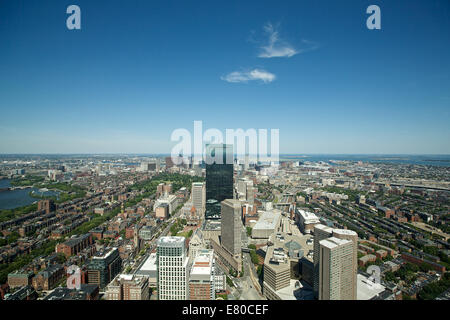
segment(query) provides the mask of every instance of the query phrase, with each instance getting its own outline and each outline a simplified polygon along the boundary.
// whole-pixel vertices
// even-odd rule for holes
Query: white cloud
[[[261,51],[258,56],[262,58],[285,57],[291,57],[298,54],[297,50],[288,43],[280,39],[279,33],[276,29],[271,23],[268,23],[263,27],[265,32],[268,36],[267,44],[261,47]]]
[[[318,48],[318,46],[316,43],[306,40],[302,40],[302,43],[306,45],[306,47],[301,49],[294,48],[291,44],[281,39],[280,39],[278,30],[271,23],[267,23],[263,28],[268,37],[264,45],[260,48],[261,50],[257,57],[263,58],[286,57],[291,57],[298,54],[308,51],[314,50]]]
[[[264,70],[260,69],[254,69],[250,71],[235,71],[221,77],[222,80],[233,83],[238,83],[243,82],[247,83],[249,81],[261,81],[265,83],[269,83],[275,80],[276,76],[273,74]]]

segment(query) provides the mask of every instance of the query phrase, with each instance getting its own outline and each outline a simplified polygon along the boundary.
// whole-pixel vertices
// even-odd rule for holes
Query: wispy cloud
[[[279,34],[278,27],[274,26],[269,22],[263,28],[267,38],[264,45],[260,47],[260,52],[257,57],[264,58],[287,57],[291,57],[298,54],[308,51],[314,50],[318,48],[318,44],[314,42],[306,40],[302,40],[302,42],[305,47],[303,48],[296,48],[286,41],[280,38]]]
[[[304,47],[297,50],[298,53],[302,53],[318,49],[320,47],[319,43],[311,41],[304,39],[302,39],[302,43],[304,46]]]
[[[238,83],[242,82],[246,83],[250,81],[261,81],[265,83],[270,83],[276,79],[275,75],[267,71],[260,69],[254,69],[250,71],[235,71],[221,77],[222,80],[233,83]]]

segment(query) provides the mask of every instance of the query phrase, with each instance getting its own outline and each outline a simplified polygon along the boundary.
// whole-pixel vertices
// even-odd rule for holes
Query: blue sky
[[[275,128],[280,130],[280,153],[357,153],[450,154],[450,58],[450,4],[448,0],[406,1],[358,0],[332,1],[218,1],[76,0],[34,1],[0,0],[0,153],[169,153],[175,142],[169,141],[173,129],[185,128],[193,132],[193,120],[202,120],[204,129]],[[67,30],[66,25],[66,9],[71,3],[81,7],[81,30]],[[381,7],[381,30],[368,30],[366,9],[371,3]]]

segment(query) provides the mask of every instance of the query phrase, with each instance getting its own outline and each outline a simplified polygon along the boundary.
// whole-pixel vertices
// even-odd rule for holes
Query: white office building
[[[314,268],[313,279],[314,281],[313,286],[314,290],[314,294],[317,298],[319,295],[319,273],[320,251],[320,241],[331,237],[333,233],[333,228],[320,224],[314,226],[314,245],[313,243],[314,250],[314,254],[313,258]]]
[[[250,204],[254,205],[254,188],[253,181],[247,178],[239,178],[237,182],[237,189],[236,187],[237,194],[237,198],[240,200],[246,201]]]
[[[158,294],[158,300],[188,300],[188,258],[186,254],[185,239],[184,237],[168,236],[170,237],[161,237],[157,243],[157,272]]]
[[[169,208],[169,214],[170,216],[175,209],[176,209],[177,205],[177,196],[175,195],[163,194],[160,198],[155,201],[154,208],[154,212],[156,209],[156,208],[163,204],[167,204]]]
[[[275,209],[268,211],[259,211],[259,218],[255,225],[253,226],[251,238],[255,239],[269,239],[270,236],[275,233],[280,225],[281,217],[281,210]]]
[[[206,190],[205,183],[201,182],[196,182],[192,183],[192,204],[195,208],[197,212],[198,215],[203,216],[205,212],[206,200]]]
[[[320,256],[319,279],[319,300],[356,300],[357,297],[354,295],[353,282],[354,275],[353,262],[353,244],[351,240],[341,239],[332,237],[320,241]]]
[[[299,226],[301,231],[305,234],[310,234],[312,230],[313,232],[315,224],[320,224],[320,220],[319,219],[314,213],[306,211],[301,209],[297,209],[297,211],[299,219]]]
[[[350,275],[346,281],[345,288],[349,287],[348,291],[341,293],[342,299],[346,299],[357,300],[357,253],[358,237],[357,233],[351,230],[331,228],[321,224],[316,224],[314,227],[314,272],[313,276],[314,280],[314,293],[316,297],[320,299],[320,291],[322,287],[321,281],[328,281],[321,277],[322,268],[328,268],[329,260],[322,260],[322,248],[321,244],[322,240],[336,239],[333,242],[345,240],[350,242],[351,255],[347,260],[343,261],[339,268],[344,268],[350,262],[350,269],[349,274],[345,273],[346,276]],[[328,242],[329,247],[331,246]],[[337,260],[333,262],[336,263]]]

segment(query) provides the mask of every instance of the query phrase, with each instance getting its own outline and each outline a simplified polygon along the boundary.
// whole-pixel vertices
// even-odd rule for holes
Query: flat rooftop
[[[140,271],[155,271],[155,273],[157,269],[156,260],[156,253],[151,253],[139,270]]]
[[[337,228],[333,229],[333,233],[344,235],[358,236],[357,235],[357,233],[355,231],[347,229],[335,229]]]
[[[221,221],[219,220],[206,220],[204,224],[204,225],[203,229],[209,231],[217,231],[221,230]]]
[[[230,206],[238,208],[236,207],[239,207],[240,208],[242,204],[243,203],[239,200],[235,199],[226,199],[221,202],[223,203]]]
[[[164,237],[160,237],[158,240],[158,245],[163,244],[183,244],[185,240],[185,238],[180,236],[166,236]]]
[[[358,273],[357,278],[357,300],[369,300],[376,296],[385,290],[385,288],[383,285],[374,283],[367,278],[367,277],[363,275]]]
[[[261,211],[261,213],[260,217],[256,223],[253,228],[253,230],[268,230],[275,229],[280,220],[281,215],[281,211],[279,210],[272,210],[270,211]]]
[[[212,271],[213,263],[213,251],[211,250],[202,250],[197,253],[197,255],[194,260],[193,263],[191,271],[191,276],[196,275],[211,275]]]
[[[331,249],[335,248],[341,245],[347,244],[347,243],[351,242],[350,240],[335,238],[336,237],[333,237],[319,241],[320,245],[328,248]]]
[[[333,228],[326,226],[322,224],[317,224],[319,225],[316,225],[313,227],[321,230],[324,231],[331,233],[333,232]]]
[[[303,283],[297,280],[291,279],[290,281],[290,285],[275,292],[282,300],[314,300],[314,294],[312,288],[303,282]]]
[[[264,264],[265,267],[269,267],[277,272],[279,272],[289,270],[290,266],[290,260],[288,259],[287,252],[281,247],[277,247],[271,246],[267,249],[265,257]]]
[[[305,223],[320,223],[320,221],[316,215],[314,213],[306,211],[301,209],[297,209],[299,213],[302,217],[304,219]]]
[[[92,257],[92,259],[105,259],[118,248],[112,247],[112,248],[108,248],[102,251],[99,251],[95,253]]]

